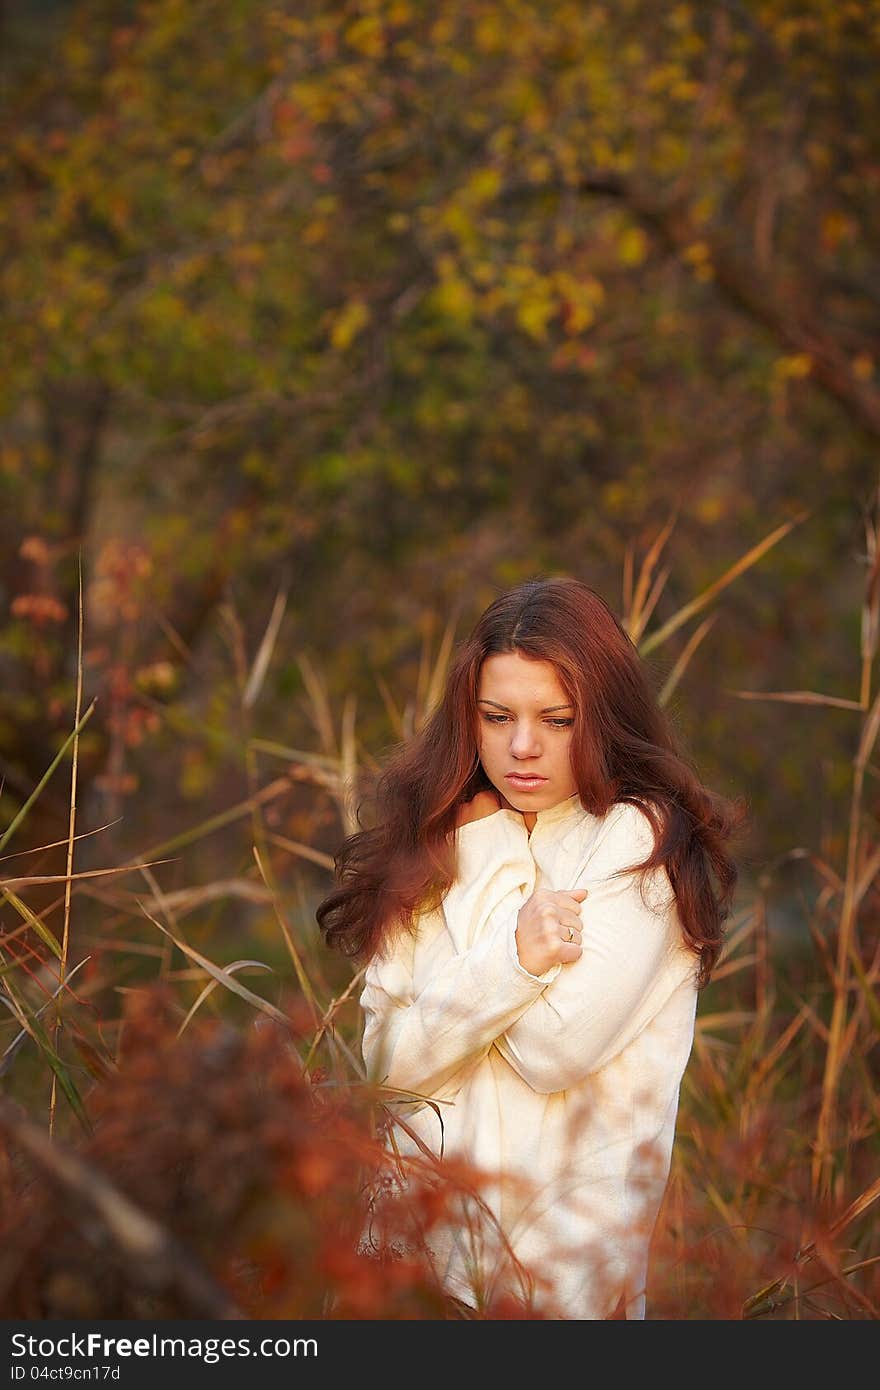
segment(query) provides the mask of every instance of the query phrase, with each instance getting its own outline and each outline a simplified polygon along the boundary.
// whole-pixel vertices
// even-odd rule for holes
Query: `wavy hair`
[[[646,871],[665,866],[675,896],[684,939],[699,958],[698,984],[706,985],[721,950],[738,874],[725,842],[744,824],[748,813],[743,797],[731,802],[706,788],[680,750],[669,719],[659,705],[638,652],[603,597],[575,578],[537,578],[519,584],[493,600],[453,656],[442,699],[416,734],[393,749],[373,788],[374,826],[349,835],[335,856],[337,886],[319,905],[315,914],[326,944],[359,961],[381,952],[392,930],[416,931],[418,915],[437,908],[455,877],[455,834],[459,807],[481,790],[493,789],[479,759],[477,693],[482,662],[493,654],[514,652],[551,663],[576,711],[569,754],[583,808],[600,819],[618,802],[636,803],[650,818],[656,843],[650,858],[621,872]]]

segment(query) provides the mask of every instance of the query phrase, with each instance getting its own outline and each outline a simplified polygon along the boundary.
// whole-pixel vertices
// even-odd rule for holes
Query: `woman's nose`
[[[520,726],[513,733],[510,746],[512,754],[519,757],[534,755],[540,750],[536,732],[525,726]]]

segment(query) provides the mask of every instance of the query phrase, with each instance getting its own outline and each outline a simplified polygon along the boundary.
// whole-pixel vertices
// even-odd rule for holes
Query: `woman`
[[[434,1269],[450,1297],[474,1308],[498,1293],[526,1296],[538,1315],[572,1318],[644,1317],[648,1245],[668,1176],[680,1082],[692,1045],[697,994],[718,957],[737,875],[724,843],[744,818],[744,809],[707,791],[679,752],[632,643],[600,595],[576,580],[531,579],[494,600],[453,659],[443,698],[418,734],[399,750],[378,781],[376,826],[349,836],[336,859],[340,885],[317,909],[327,943],[368,962],[362,996],[367,1077],[389,1088],[405,1121],[392,1135],[399,1154],[453,1157],[494,1176],[478,1207],[430,1235]]]

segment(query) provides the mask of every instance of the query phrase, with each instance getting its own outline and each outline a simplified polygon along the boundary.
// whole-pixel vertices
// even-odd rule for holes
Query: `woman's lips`
[[[507,774],[505,779],[513,786],[522,789],[527,789],[536,788],[545,784],[548,779],[537,775],[519,774]]]

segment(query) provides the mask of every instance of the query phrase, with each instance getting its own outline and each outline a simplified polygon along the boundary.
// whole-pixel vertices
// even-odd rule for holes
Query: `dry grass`
[[[358,973],[331,984],[341,965],[321,952],[299,870],[330,876],[331,859],[308,841],[275,833],[265,811],[305,785],[336,806],[340,835],[351,831],[361,771],[376,764],[357,739],[354,700],[345,699],[337,731],[330,692],[313,663],[302,660],[319,751],[294,750],[254,736],[250,718],[271,661],[286,600],[281,593],[252,663],[235,613],[225,613],[241,698],[243,760],[250,793],[243,802],[100,874],[75,871],[75,761],[66,872],[57,876],[59,897],[35,911],[28,892],[54,877],[19,868],[0,879],[7,915],[0,942],[0,997],[9,1015],[0,1066],[10,1098],[0,1102],[0,1310],[5,1317],[449,1317],[449,1307],[417,1258],[371,1261],[355,1252],[366,1186],[384,1160],[374,1129],[390,1112],[364,1082],[358,1047]],[[734,919],[715,977],[701,1000],[694,1049],[684,1080],[671,1176],[654,1239],[647,1315],[654,1318],[875,1318],[880,1310],[877,1035],[880,1013],[879,847],[873,839],[863,797],[880,723],[880,697],[870,698],[878,629],[878,532],[869,525],[858,700],[807,691],[734,693],[828,707],[828,717],[860,718],[861,732],[853,769],[845,861],[839,868],[798,847],[788,858],[802,873],[802,916],[795,944],[780,943],[770,929],[768,901],[781,865],[769,866]],[[624,625],[644,651],[676,632],[791,529],[782,526],[656,632],[644,635],[669,569],[655,573],[672,521],[648,552],[637,578],[629,555],[624,576]],[[159,862],[237,824],[246,829],[252,862],[247,871],[171,893],[160,886]],[[273,966],[253,952],[222,965],[188,924],[218,900],[260,915],[255,939],[272,942]],[[395,738],[410,735],[439,697],[454,635],[451,621],[433,653],[426,640],[416,698],[401,708],[383,681],[380,686]],[[426,1166],[413,1176],[412,1227],[427,1233],[448,1211],[455,1183],[438,1184]],[[691,635],[660,695],[668,700],[715,617],[710,614]],[[26,823],[29,806],[62,763],[61,754],[0,841],[4,849]],[[530,1310],[506,1300],[477,1309],[477,1317],[527,1317]],[[79,683],[71,749],[86,720]],[[266,777],[269,759],[284,772]]]

